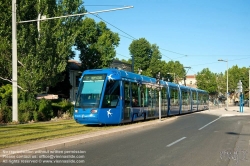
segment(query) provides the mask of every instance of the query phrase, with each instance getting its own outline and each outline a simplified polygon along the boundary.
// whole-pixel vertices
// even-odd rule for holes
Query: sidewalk
[[[224,117],[227,116],[243,116],[250,115],[250,107],[243,107],[243,112],[240,112],[240,107],[238,106],[228,106],[228,110],[226,110],[226,107],[214,108],[212,108],[212,109],[200,112],[201,113],[210,114]]]
[[[115,134],[130,130],[137,130],[141,128],[148,127],[155,127],[155,125],[157,125],[165,123],[170,123],[174,120],[182,116],[176,116],[172,117],[162,118],[162,121],[159,121],[159,119],[136,123],[126,125],[118,126],[109,130],[106,130],[95,132],[79,135],[56,139],[55,140],[51,140],[32,142],[30,144],[26,144],[7,148],[3,149],[0,149],[0,158],[4,158],[3,157],[11,154],[13,155],[19,153],[23,153],[29,151],[44,151],[57,149],[79,144],[94,140],[101,136],[104,137],[108,136],[111,134]],[[249,115],[250,117],[250,108],[248,107],[244,107],[243,111],[245,111],[243,113],[239,112],[239,107],[237,106],[230,106],[227,111],[226,109],[225,111],[225,107],[219,108],[214,108],[209,110],[198,112],[197,113],[205,114],[209,114],[213,115],[226,117],[227,116],[242,116]]]

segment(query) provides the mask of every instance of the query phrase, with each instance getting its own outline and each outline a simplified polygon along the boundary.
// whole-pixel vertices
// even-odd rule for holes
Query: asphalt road
[[[217,116],[197,113],[179,117],[173,121],[138,129],[117,134],[111,134],[105,137],[101,137],[92,141],[62,149],[57,149],[48,153],[39,152],[35,154],[26,154],[28,160],[23,160],[23,162],[28,162],[34,156],[34,161],[53,166],[58,165],[62,165],[66,162],[68,163],[64,165],[82,166],[168,166],[216,166],[239,165],[250,165],[250,153],[245,147],[250,145],[239,144],[240,137],[250,137],[250,133],[243,130],[250,125],[250,116],[224,117]],[[15,159],[10,157],[11,160],[17,160],[19,163],[15,165],[23,166],[28,164],[20,162],[22,161],[15,156]],[[37,165],[37,163],[33,164],[29,163],[28,165]],[[1,165],[12,165],[2,163]],[[19,157],[25,159],[23,155]]]

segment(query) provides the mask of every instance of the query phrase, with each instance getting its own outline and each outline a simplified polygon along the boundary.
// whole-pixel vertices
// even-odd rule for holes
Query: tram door
[[[139,85],[136,83],[125,81],[123,81],[123,88],[124,86],[123,93],[123,108],[122,112],[123,118],[122,116],[123,121],[131,120],[132,116],[134,118],[136,115],[136,118],[144,115],[145,96],[145,95],[144,91],[140,89],[143,89],[143,85]]]
[[[130,91],[131,82],[125,81],[121,82],[123,83],[123,86],[121,87],[125,87],[123,89],[123,111],[122,109],[123,115],[122,113],[123,117],[122,119],[125,121],[130,119],[131,109],[132,109],[131,106],[132,105],[131,102],[131,89]]]
[[[132,104],[133,116],[136,117],[140,117],[142,116],[144,112],[143,107],[144,103],[143,98],[144,94],[142,92],[144,91],[140,89],[143,89],[143,86],[142,85],[135,82],[132,82],[131,85],[131,95],[132,99],[131,104]]]

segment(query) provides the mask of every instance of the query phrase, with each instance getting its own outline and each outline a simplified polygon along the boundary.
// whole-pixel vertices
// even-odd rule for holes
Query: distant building
[[[132,69],[132,65],[118,60],[114,60],[110,67],[111,68],[117,68],[115,69],[130,71],[131,73]]]
[[[81,76],[82,72],[80,71],[81,63],[75,60],[70,60],[68,61],[69,65],[69,75],[70,83],[72,86],[72,88],[70,90],[70,101],[73,102],[75,101],[77,91],[79,84],[79,80]]]
[[[187,75],[186,78],[185,82],[186,80],[186,86],[193,87],[193,88],[197,88],[197,86],[196,75]],[[181,85],[185,85],[184,80],[182,80],[178,83]]]

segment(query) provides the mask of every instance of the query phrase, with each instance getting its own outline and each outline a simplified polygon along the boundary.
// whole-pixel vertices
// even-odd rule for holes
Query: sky
[[[104,20],[110,30],[119,34],[120,38],[120,43],[116,50],[118,59],[127,59],[131,58],[128,48],[134,39],[145,38],[151,44],[156,44],[160,49],[162,55],[162,59],[167,62],[171,60],[178,61],[186,67],[192,67],[187,71],[187,75],[192,75],[202,71],[202,69],[207,68],[214,73],[224,73],[229,68],[236,65],[241,68],[250,66],[250,0],[118,0],[85,0],[84,5],[87,11],[90,12],[119,8],[126,6],[133,6],[133,8],[108,12],[98,14],[99,18],[90,14],[85,16],[95,19],[98,22]],[[219,58],[228,62],[218,61]]]

